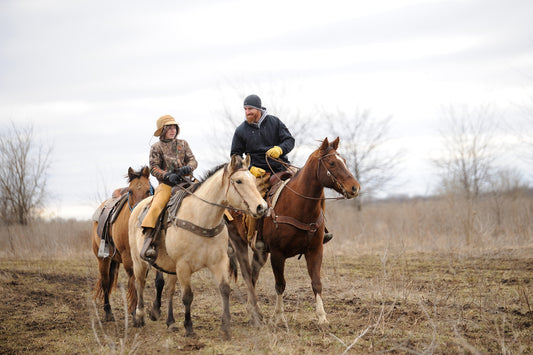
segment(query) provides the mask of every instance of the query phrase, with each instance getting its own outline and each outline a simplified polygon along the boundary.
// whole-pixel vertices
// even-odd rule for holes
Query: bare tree
[[[335,114],[324,113],[333,133],[341,138],[343,155],[346,159],[349,167],[362,187],[362,194],[360,198],[355,199],[358,210],[362,210],[362,202],[378,192],[382,191],[393,182],[397,174],[397,169],[403,158],[403,151],[396,149],[387,149],[386,145],[389,140],[388,134],[391,117],[380,119],[374,118],[369,109],[356,110],[354,114],[349,115],[339,109]]]
[[[471,110],[468,106],[449,106],[442,110],[445,129],[440,131],[443,143],[443,156],[433,161],[440,170],[441,182],[440,186],[444,193],[448,194],[452,203],[461,202],[460,198],[464,199],[463,211],[458,222],[462,224],[465,234],[465,241],[467,246],[471,244],[476,228],[475,220],[476,216],[475,206],[481,193],[489,189],[492,176],[495,170],[495,163],[497,155],[497,145],[495,137],[496,120],[495,112],[487,105]]]
[[[39,208],[43,207],[46,194],[47,180],[47,175],[50,164],[50,154],[52,149],[35,141],[33,135],[33,126],[18,127],[12,122],[11,127],[3,131],[0,135],[0,197],[1,205],[0,217],[6,223],[15,223],[27,225],[31,219],[37,215]]]
[[[443,116],[445,124],[445,129],[440,131],[443,143],[443,156],[433,161],[440,170],[441,176],[441,186],[446,190],[460,192],[468,201],[477,198],[488,185],[493,171],[496,155],[496,141],[494,135],[496,123],[495,112],[487,105],[474,109],[465,106],[457,107],[450,106],[443,109]]]

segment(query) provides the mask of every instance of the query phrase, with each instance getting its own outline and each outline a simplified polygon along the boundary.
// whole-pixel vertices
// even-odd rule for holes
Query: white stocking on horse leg
[[[285,317],[284,312],[283,295],[278,294],[276,299],[275,312],[274,310],[273,321],[273,325],[277,325],[281,322],[288,332],[289,327]]]
[[[321,325],[325,325],[329,324],[329,322],[326,318],[326,314],[324,308],[322,299],[320,294],[316,294],[316,312],[318,319],[318,324]]]

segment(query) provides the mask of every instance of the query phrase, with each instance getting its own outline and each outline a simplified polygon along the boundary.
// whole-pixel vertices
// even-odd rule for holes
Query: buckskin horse
[[[229,282],[231,272],[228,254],[228,234],[223,216],[226,208],[234,208],[257,217],[263,216],[267,209],[267,204],[257,190],[254,177],[248,170],[250,162],[249,156],[243,161],[240,157],[234,156],[229,164],[222,165],[210,171],[202,182],[193,185],[181,202],[181,206],[171,218],[171,224],[159,235],[160,243],[157,258],[153,264],[157,268],[173,274],[167,280],[165,290],[168,300],[168,310],[167,327],[172,330],[176,329],[172,308],[172,297],[177,279],[181,287],[182,301],[185,307],[184,324],[187,336],[194,336],[194,331],[191,316],[191,306],[193,299],[193,292],[191,286],[191,275],[197,271],[207,267],[218,284],[223,309],[221,331],[223,338],[230,339],[230,323],[229,300],[230,289]],[[144,312],[143,295],[146,274],[150,265],[140,258],[139,252],[142,247],[144,239],[140,225],[140,216],[152,199],[148,198],[142,201],[133,211],[129,221],[129,234],[135,277],[138,302],[134,315],[134,326],[139,327],[144,325]]]
[[[97,258],[99,267],[99,278],[95,286],[95,299],[100,298],[104,301],[105,320],[110,321],[114,320],[109,299],[110,294],[116,286],[120,264],[122,263],[128,276],[128,283],[127,296],[130,314],[136,305],[136,295],[133,271],[133,264],[130,253],[128,234],[128,220],[134,207],[143,199],[150,196],[152,191],[149,179],[149,167],[144,167],[135,172],[130,166],[128,170],[128,178],[129,186],[123,189],[118,189],[113,192],[113,198],[102,203],[93,216],[92,241],[92,246],[94,253]],[[158,273],[155,281],[157,293],[151,315],[152,320],[158,319],[160,314],[161,295],[164,282],[162,274]],[[98,257],[99,248],[102,238],[102,233],[106,233],[106,241],[110,250],[108,256]]]
[[[326,137],[319,148],[311,154],[304,166],[290,180],[280,181],[269,190],[267,200],[271,206],[269,216],[264,218],[262,232],[258,231],[259,238],[264,242],[264,248],[260,249],[253,248],[253,262],[250,266],[248,255],[248,244],[245,223],[238,213],[232,212],[233,220],[228,222],[231,243],[235,248],[235,254],[248,290],[247,308],[251,323],[256,326],[260,326],[263,317],[257,304],[257,297],[255,289],[260,270],[264,266],[269,252],[275,280],[275,288],[277,296],[274,315],[272,320],[275,325],[281,321],[288,328],[284,314],[283,295],[286,285],[284,271],[286,259],[298,255],[304,255],[316,304],[316,312],[319,326],[328,324],[322,298],[322,286],[320,274],[323,256],[324,214],[325,201],[324,188],[331,188],[348,199],[356,197],[360,190],[360,185],[347,168],[345,160],[337,151],[339,141],[338,137],[330,143]]]

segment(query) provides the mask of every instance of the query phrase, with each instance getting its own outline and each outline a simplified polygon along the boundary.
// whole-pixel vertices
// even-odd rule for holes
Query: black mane
[[[212,176],[218,171],[223,168],[224,168],[229,164],[227,163],[222,163],[206,172],[204,176],[199,179],[200,182],[191,186],[190,191],[193,192],[197,190],[203,183],[204,182]]]

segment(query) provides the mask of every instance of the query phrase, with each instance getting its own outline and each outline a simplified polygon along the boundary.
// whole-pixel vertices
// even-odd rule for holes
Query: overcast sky
[[[407,182],[398,192],[414,195],[432,192],[435,179],[429,159],[437,150],[439,113],[443,105],[467,104],[472,106],[489,104],[512,120],[516,108],[529,100],[533,93],[533,0],[425,0],[242,1],[207,0],[183,1],[137,1],[3,0],[0,4],[0,127],[4,131],[11,121],[22,124],[33,124],[37,140],[54,146],[49,181],[49,213],[53,216],[89,219],[102,196],[125,183],[125,175],[129,166],[136,169],[148,163],[148,154],[157,117],[172,114],[180,124],[183,138],[188,140],[199,161],[199,171],[207,170],[215,165],[210,150],[208,130],[224,106],[240,110],[243,98],[234,94],[248,87],[257,88],[265,106],[269,107],[269,98],[259,88],[283,88],[287,105],[305,110],[320,107],[350,112],[356,108],[369,109],[378,117],[392,116],[392,141],[407,152],[402,178]]]

